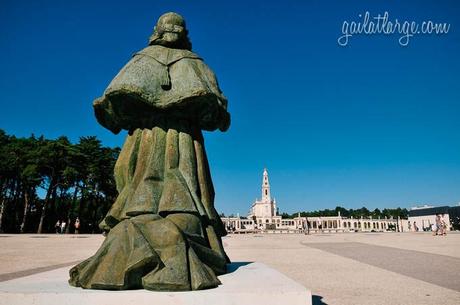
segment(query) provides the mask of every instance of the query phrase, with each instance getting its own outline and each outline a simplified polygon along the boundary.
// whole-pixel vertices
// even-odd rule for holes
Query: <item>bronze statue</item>
[[[99,227],[109,232],[99,250],[91,257],[71,269],[69,284],[83,288],[119,290],[144,288],[151,290],[179,291],[212,288],[220,284],[217,275],[225,273],[229,260],[223,249],[221,238],[227,233],[214,206],[214,192],[202,134],[202,130],[227,130],[231,118],[227,110],[227,101],[220,89],[213,73],[198,55],[192,52],[184,19],[176,13],[166,13],[160,17],[146,48],[136,53],[115,77],[102,96],[94,102],[95,115],[99,123],[116,134],[125,128],[129,133],[115,166],[115,178],[119,195]]]

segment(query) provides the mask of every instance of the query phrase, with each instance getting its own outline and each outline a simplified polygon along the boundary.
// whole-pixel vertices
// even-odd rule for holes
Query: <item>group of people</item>
[[[55,225],[55,228],[56,234],[62,234],[66,233],[67,223],[63,220],[58,220]],[[74,232],[75,234],[79,234],[80,226],[80,221],[78,217],[77,217],[74,224],[75,231]]]
[[[447,233],[447,225],[442,216],[438,214],[436,216],[435,222],[432,226],[433,235],[435,236],[438,235],[446,235]]]

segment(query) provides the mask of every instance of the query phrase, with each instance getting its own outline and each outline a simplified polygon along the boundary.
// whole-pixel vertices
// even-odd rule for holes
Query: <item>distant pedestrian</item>
[[[58,220],[55,225],[55,228],[56,234],[59,234],[61,229],[61,225],[60,220]]]
[[[80,225],[80,221],[78,217],[77,216],[75,223],[75,234],[79,234]]]
[[[432,235],[435,236],[437,235],[437,228],[435,223],[431,224],[431,227]]]
[[[436,225],[436,234],[434,235],[442,235],[443,231],[443,229],[441,217],[439,214],[437,214],[435,219]]]
[[[65,233],[66,223],[64,220],[61,222],[61,234],[64,234]]]
[[[442,235],[445,235],[443,236],[447,235],[447,225],[445,221],[444,220],[443,218],[441,222],[442,230]]]

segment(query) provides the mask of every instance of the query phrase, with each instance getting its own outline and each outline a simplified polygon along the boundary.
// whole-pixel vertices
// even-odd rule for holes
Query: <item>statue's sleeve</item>
[[[141,127],[141,123],[150,117],[154,114],[153,100],[160,95],[158,92],[160,86],[155,82],[159,64],[143,56],[135,55],[118,73],[112,80],[101,97],[97,98],[93,103],[95,115],[99,123],[116,134],[123,129],[130,130]]]
[[[196,62],[200,68],[201,72],[201,76],[212,94],[210,94],[208,102],[204,108],[200,119],[203,129],[208,130],[214,130],[217,128],[222,131],[226,131],[230,125],[230,115],[227,110],[228,104],[227,98],[223,94],[220,88],[216,77],[212,70],[203,62],[201,60]]]

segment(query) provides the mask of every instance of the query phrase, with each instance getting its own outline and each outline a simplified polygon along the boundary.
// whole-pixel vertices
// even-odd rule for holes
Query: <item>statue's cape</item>
[[[154,45],[139,51],[121,70],[110,83],[103,96],[94,102],[96,117],[101,124],[116,133],[122,129],[133,130],[140,127],[151,127],[152,121],[162,116],[173,116],[197,122],[202,129],[209,130],[221,129],[225,131],[228,127],[230,118],[227,110],[227,101],[219,88],[215,75],[197,54],[187,50],[175,49]]]

